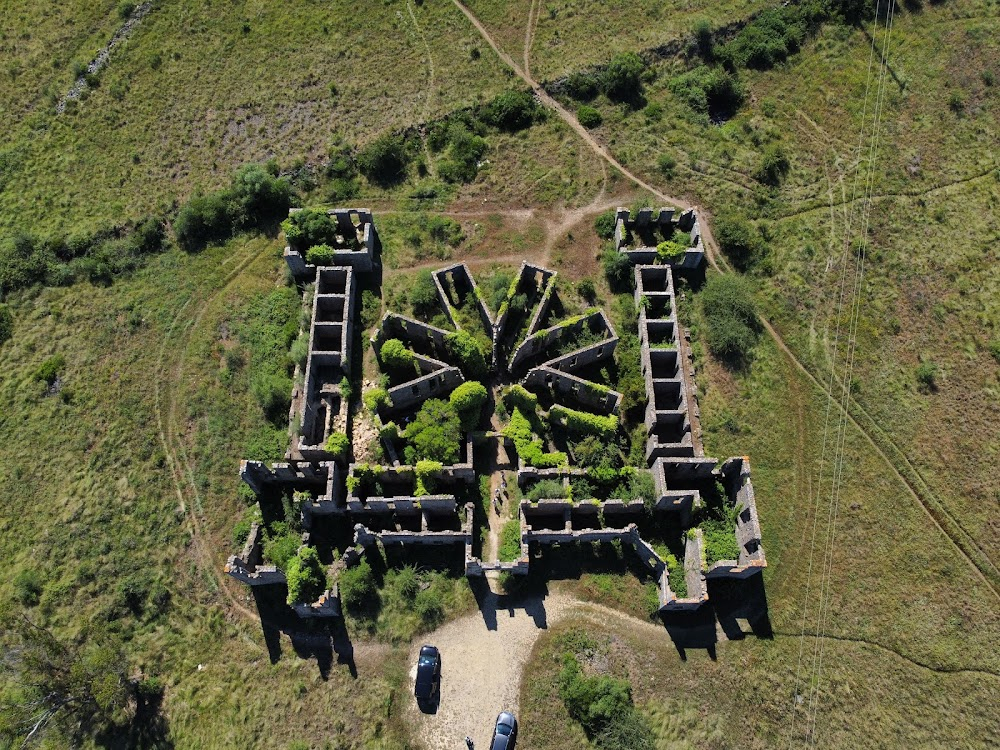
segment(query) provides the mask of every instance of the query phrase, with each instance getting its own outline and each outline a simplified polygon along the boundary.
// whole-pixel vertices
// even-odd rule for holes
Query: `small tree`
[[[607,249],[602,256],[602,266],[612,291],[619,292],[629,291],[632,287],[633,279],[632,265],[628,257],[623,253],[614,249]]]
[[[610,98],[620,100],[628,100],[636,98],[641,86],[640,78],[646,66],[640,57],[634,52],[627,52],[616,55],[609,63],[602,76],[602,87],[604,91]]]
[[[384,342],[379,352],[382,364],[388,371],[400,373],[405,372],[413,372],[416,368],[416,359],[413,351],[406,347],[400,339],[392,338]]]
[[[764,257],[766,250],[760,231],[749,219],[741,214],[721,214],[717,219],[715,228],[716,232],[716,237],[722,250],[738,270],[745,271],[751,268]]]
[[[329,437],[325,446],[326,451],[331,454],[336,458],[342,460],[346,459],[350,450],[350,441],[345,433],[341,432],[333,432]]]
[[[474,429],[479,420],[480,414],[488,396],[486,388],[480,383],[476,381],[468,381],[457,387],[450,395],[450,403],[458,415],[463,429],[468,430]]]
[[[707,343],[712,352],[731,364],[741,365],[749,356],[759,334],[759,323],[753,298],[753,291],[746,278],[732,275],[711,276],[700,295],[703,313],[707,324]]]
[[[336,244],[337,226],[334,220],[325,212],[311,209],[303,209],[292,214],[280,224],[291,248],[303,252],[316,245],[326,244],[331,245]]]
[[[327,579],[325,571],[315,548],[307,546],[301,546],[297,555],[290,560],[286,572],[288,594],[287,601],[289,605],[297,603],[311,603],[317,600],[327,588]]]
[[[783,147],[779,144],[769,144],[763,151],[760,163],[754,175],[757,180],[765,184],[773,186],[778,186],[790,170],[790,162]]]
[[[409,298],[416,316],[426,319],[431,317],[439,310],[439,295],[430,270],[423,270],[417,274],[409,293]]]
[[[470,333],[464,330],[446,336],[446,344],[448,351],[457,361],[460,368],[465,376],[474,379],[483,379],[488,374],[488,370],[484,354],[476,340]]]
[[[373,413],[377,413],[380,408],[390,405],[391,403],[388,392],[382,388],[374,388],[365,392],[363,396],[363,402],[366,408]]]
[[[425,402],[405,431],[405,437],[412,444],[417,460],[439,461],[443,464],[453,464],[458,461],[460,449],[458,436],[460,435],[460,421],[455,411],[448,402],[438,399],[431,399]]]
[[[364,559],[357,565],[342,571],[337,582],[341,601],[347,609],[355,612],[362,609],[376,598],[377,592],[372,569],[368,561]]]
[[[275,177],[264,166],[257,164],[249,164],[240,168],[234,176],[230,191],[231,213],[234,224],[238,226],[252,225],[287,214],[290,203],[290,185],[286,180]]]
[[[615,232],[616,222],[616,212],[613,210],[607,210],[596,217],[594,223],[594,228],[599,237],[603,239],[609,240],[613,238]]]
[[[124,651],[118,639],[90,624],[72,641],[62,641],[22,613],[6,612],[0,620],[0,646],[5,655],[4,666],[18,688],[5,693],[0,702],[0,736],[19,747],[38,740],[51,731],[63,735],[62,740],[53,744],[61,746],[79,745],[82,736],[104,728],[121,715],[128,702],[130,684],[127,678],[130,670]]]
[[[306,261],[311,264],[318,266],[327,266],[331,265],[336,251],[329,244],[323,244],[315,245],[309,248],[306,253]]]
[[[531,125],[537,113],[537,105],[533,96],[529,93],[522,91],[511,90],[502,93],[495,97],[484,109],[483,118],[487,123],[502,130],[513,131],[521,130]]]
[[[400,135],[386,134],[370,144],[359,153],[357,163],[360,170],[370,181],[380,185],[390,185],[400,182],[405,176],[408,157],[403,139]]]
[[[593,107],[588,105],[581,105],[577,110],[577,118],[581,125],[589,129],[596,128],[602,124],[603,119],[599,111]]]

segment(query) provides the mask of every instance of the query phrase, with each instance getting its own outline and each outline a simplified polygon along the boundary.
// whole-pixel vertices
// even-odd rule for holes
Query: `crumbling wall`
[[[603,310],[595,309],[528,336],[514,352],[509,363],[509,371],[517,377],[528,367],[529,360],[544,352],[554,344],[578,332],[585,326],[598,330],[604,331],[608,340],[616,338],[613,330]],[[588,351],[593,347],[586,347]]]
[[[259,523],[253,523],[249,534],[241,554],[230,556],[224,569],[225,573],[246,584],[253,586],[278,584],[286,582],[284,573],[273,565],[263,565],[263,529]]]
[[[688,209],[675,216],[675,211],[671,208],[661,208],[657,210],[648,207],[640,209],[633,218],[629,209],[619,207],[616,212],[616,222],[614,240],[616,249],[626,254],[633,264],[652,264],[659,261],[655,241],[645,242],[642,236],[659,234],[663,236],[673,235],[676,239],[677,233],[687,233],[688,248],[682,258],[675,260],[667,260],[666,264],[677,268],[692,269],[700,268],[704,261],[704,250],[698,218],[693,209]]]
[[[327,211],[328,215],[334,218],[338,226],[338,230],[344,237],[346,247],[334,248],[334,256],[329,266],[349,267],[359,272],[370,272],[374,266],[374,259],[381,246],[377,229],[370,208],[334,208]],[[314,278],[317,269],[316,265],[308,263],[302,253],[286,245],[284,252],[284,258],[293,277],[300,281]],[[288,211],[291,216],[303,209],[293,208]]]
[[[494,322],[491,316],[476,282],[467,265],[463,263],[457,263],[433,272],[432,276],[448,318],[457,329],[463,328],[454,312],[453,302],[448,293],[446,287],[450,286],[458,295],[464,291],[466,295],[471,295],[475,301],[482,325],[486,331],[493,332]]]
[[[711,578],[731,577],[736,578],[745,578],[760,572],[767,564],[761,540],[761,533],[754,492],[750,474],[750,463],[748,457],[733,457],[723,463],[721,472],[729,504],[737,510],[734,532],[736,536],[740,552],[737,560],[717,561],[705,574]]]

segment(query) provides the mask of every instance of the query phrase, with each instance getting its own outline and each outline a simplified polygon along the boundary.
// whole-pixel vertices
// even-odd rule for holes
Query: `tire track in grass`
[[[846,409],[795,355],[771,323],[764,316],[760,316],[761,325],[793,365],[807,377],[814,387],[834,402],[836,407],[863,436],[876,453],[889,467],[911,497],[924,511],[933,524],[952,544],[955,550],[969,565],[994,596],[1000,601],[1000,569],[971,536],[932,493],[904,453],[855,399],[850,398]],[[483,25],[460,0],[452,0],[499,57],[526,83],[545,106],[556,112],[591,149],[635,184],[668,203],[681,206],[687,203],[663,193],[625,168],[564,108],[502,50]],[[701,207],[693,206],[705,219],[701,224],[702,238],[709,264],[719,273],[733,273],[733,269],[721,255],[710,226],[711,213]],[[900,463],[894,463],[872,435],[878,431]],[[979,179],[995,171],[995,166],[987,171],[951,184]],[[867,430],[853,414],[855,410],[872,425]],[[904,471],[917,478],[911,481],[904,476]],[[949,185],[942,185],[928,191],[943,189]]]

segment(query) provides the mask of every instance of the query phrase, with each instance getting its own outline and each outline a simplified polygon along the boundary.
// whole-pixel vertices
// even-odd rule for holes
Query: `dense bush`
[[[337,226],[335,220],[324,211],[309,209],[303,209],[292,214],[280,224],[291,249],[307,253],[307,261],[309,257],[307,251],[314,246],[328,246],[336,244]]]
[[[452,122],[447,129],[447,140],[448,146],[444,157],[438,164],[438,175],[446,181],[454,183],[471,182],[477,175],[479,162],[488,149],[488,145],[485,139],[471,132],[461,122]]]
[[[53,385],[58,378],[65,365],[65,359],[63,355],[57,354],[45,360],[36,370],[34,374],[34,378],[39,381],[45,382],[49,386]]]
[[[543,499],[555,499],[566,498],[570,495],[568,489],[561,480],[546,479],[538,481],[528,492],[526,498],[533,503]]]
[[[567,94],[571,97],[580,101],[588,101],[594,98],[598,94],[601,89],[601,81],[598,75],[593,73],[581,72],[574,72],[569,75],[565,83],[565,89]]]
[[[530,127],[535,119],[539,114],[539,108],[533,96],[526,91],[509,90],[498,95],[484,107],[481,116],[486,123],[502,130],[511,131],[517,131]]]
[[[538,401],[537,396],[529,391],[519,384],[515,383],[505,389],[502,397],[505,405],[511,413],[517,408],[524,414],[534,414],[537,409]]]
[[[531,421],[522,412],[519,408],[514,408],[510,420],[502,434],[513,442],[519,459],[529,466],[540,468],[552,468],[567,465],[567,455],[563,452],[544,453],[542,440],[534,437]]]
[[[411,376],[415,374],[417,367],[415,354],[401,340],[394,338],[390,338],[383,343],[379,353],[381,363],[387,372],[404,373]]]
[[[468,332],[463,329],[447,336],[445,341],[448,352],[456,361],[463,374],[468,378],[478,380],[485,379],[488,374],[488,369],[483,350],[475,338]]]
[[[350,450],[350,441],[345,433],[341,432],[334,432],[330,434],[325,445],[325,450],[336,458],[342,460],[347,458]]]
[[[631,52],[617,54],[609,63],[601,76],[602,90],[610,98],[622,101],[628,101],[637,98],[641,87],[641,76],[646,66],[639,56]]]
[[[263,548],[263,556],[265,560],[282,570],[286,570],[290,561],[296,554],[301,544],[301,535],[296,531],[287,529],[283,524],[277,524],[280,528],[276,529],[269,533]]]
[[[440,298],[430,270],[425,269],[419,272],[414,280],[408,296],[415,316],[426,320],[434,316],[440,308]]]
[[[631,262],[625,254],[615,249],[606,249],[602,255],[602,267],[612,291],[617,292],[631,291],[634,280],[634,275]]]
[[[319,244],[308,248],[306,252],[305,257],[307,263],[322,267],[331,265],[335,256],[335,249],[327,244]]]
[[[467,381],[456,388],[450,395],[450,403],[459,417],[463,429],[468,430],[474,429],[478,423],[482,408],[488,397],[488,392],[482,384],[476,381]]]
[[[720,67],[711,67],[702,65],[672,79],[669,84],[671,92],[696,112],[715,118],[723,118],[731,116],[741,105],[746,97],[746,90],[736,75]]]
[[[687,248],[687,244],[683,242],[675,240],[666,240],[658,243],[656,250],[658,259],[664,263],[675,263],[683,260],[686,254]]]
[[[388,392],[382,388],[372,388],[365,392],[362,397],[365,407],[371,412],[376,413],[383,407],[391,405],[391,401]]]
[[[315,602],[324,592],[327,588],[327,580],[326,573],[315,548],[303,545],[299,550],[297,555],[290,560],[286,573],[288,594],[287,599],[288,604]]]
[[[404,435],[411,445],[416,460],[424,460],[437,461],[447,465],[455,464],[460,456],[460,424],[458,416],[450,403],[439,399],[430,399],[425,401],[411,423],[407,426]],[[416,463],[408,458],[408,462]]]
[[[556,404],[552,406],[549,412],[550,421],[563,427],[572,434],[579,435],[595,435],[606,438],[612,436],[618,429],[618,418],[614,415],[603,416],[586,412],[579,411]]]
[[[614,237],[616,222],[616,211],[612,209],[608,209],[596,217],[594,223],[595,232],[603,239],[609,240]]]
[[[358,153],[357,164],[360,170],[370,181],[379,185],[388,186],[400,182],[404,177],[409,158],[404,140],[401,135],[386,134],[370,144]]]
[[[367,560],[362,559],[358,565],[344,570],[340,573],[338,581],[339,595],[342,603],[349,611],[356,612],[365,608],[376,601],[377,590],[371,566]]]
[[[917,367],[915,373],[919,387],[923,390],[932,392],[937,390],[937,380],[939,372],[938,365],[930,361],[923,361]]]
[[[748,67],[762,70],[772,68],[798,50],[812,25],[808,3],[805,8],[790,6],[766,9],[739,31],[734,38],[716,50],[716,56],[732,69]]]
[[[700,294],[701,306],[707,325],[706,341],[713,353],[731,364],[739,365],[748,358],[759,336],[759,323],[751,286],[745,278],[733,275],[711,276]]]
[[[499,550],[499,559],[506,562],[515,561],[520,558],[521,550],[521,531],[519,519],[510,519],[501,527]]]
[[[287,213],[290,203],[291,188],[287,181],[279,178],[260,165],[250,164],[243,166],[234,176],[228,189],[206,194],[196,194],[180,210],[174,221],[174,231],[179,245],[188,250],[197,250],[209,243],[226,239],[236,231],[254,227]]]
[[[563,657],[563,666],[559,676],[559,693],[571,717],[581,724],[588,736],[596,735],[617,718],[634,710],[632,703],[631,689],[627,681],[603,675],[588,676],[584,674],[575,656],[567,653]]]
[[[589,129],[596,128],[602,124],[603,118],[598,110],[588,105],[581,105],[577,110],[577,118],[581,125]]]
[[[754,174],[755,179],[767,185],[778,186],[790,170],[790,162],[782,145],[777,143],[772,143],[765,147],[759,164]]]
[[[14,321],[12,312],[7,305],[0,304],[0,346],[12,337]]]
[[[759,229],[746,217],[740,214],[731,213],[718,215],[715,225],[715,233],[721,249],[737,269],[741,271],[747,271],[763,259],[766,253],[765,245]]]

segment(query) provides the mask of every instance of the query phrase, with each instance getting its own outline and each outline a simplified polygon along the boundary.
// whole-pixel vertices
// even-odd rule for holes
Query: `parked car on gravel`
[[[517,721],[513,714],[506,712],[502,712],[498,716],[490,748],[490,750],[515,750],[518,727]]]
[[[439,650],[433,645],[423,645],[420,650],[418,658],[414,694],[418,702],[422,704],[432,704],[440,699],[441,657]]]

